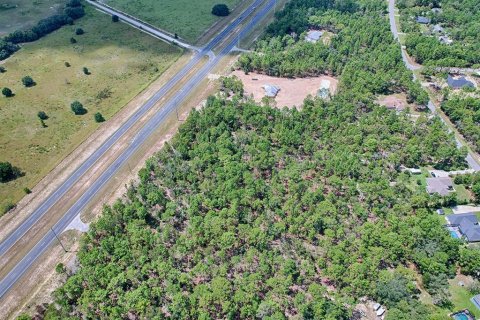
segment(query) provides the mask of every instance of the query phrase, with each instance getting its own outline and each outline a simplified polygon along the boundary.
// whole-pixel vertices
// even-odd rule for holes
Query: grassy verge
[[[3,64],[8,71],[0,75],[0,81],[3,85],[11,88],[16,95],[11,98],[0,97],[0,161],[9,161],[24,172],[25,176],[11,182],[0,185],[0,207],[17,202],[23,195],[24,187],[31,188],[98,127],[93,115],[100,111],[107,120],[172,64],[182,54],[179,49],[164,43],[122,23],[112,23],[111,18],[87,6],[87,15],[77,21],[75,26],[67,26],[35,42],[27,44]],[[80,101],[88,111],[84,116],[75,116],[70,109],[70,103],[75,100]],[[22,86],[21,78],[27,75],[31,76],[37,84],[29,88]],[[43,128],[36,114],[42,110],[50,117],[45,122],[47,128]],[[80,27],[86,32],[82,35],[75,35],[75,29]],[[88,67],[90,75],[84,74],[83,67]],[[78,41],[74,44],[69,43],[71,36]]]
[[[216,0],[141,0],[134,1],[126,0],[104,0],[104,2],[113,7],[132,15],[157,27],[173,33],[177,33],[180,37],[190,42],[194,42],[202,33],[217,21],[224,19],[229,19],[229,17],[225,18],[217,17],[211,14],[212,7],[219,2]],[[220,2],[227,4],[232,10],[241,0],[224,0]]]
[[[63,8],[66,1],[64,0],[9,0],[9,1],[0,1],[0,36],[4,35],[19,29],[25,29],[31,27],[40,20],[60,12]]]

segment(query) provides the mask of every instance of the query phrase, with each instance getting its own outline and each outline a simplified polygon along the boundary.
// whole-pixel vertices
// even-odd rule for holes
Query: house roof
[[[471,300],[479,310],[480,308],[480,294],[478,294],[471,298]]]
[[[376,311],[376,315],[378,316],[382,316],[384,314],[386,310],[382,307],[380,308]]]
[[[453,182],[451,178],[447,177],[437,177],[435,178],[428,178],[426,179],[427,185],[427,192],[431,194],[437,193],[441,195],[441,196],[445,196],[449,194],[453,189]]]
[[[463,76],[457,79],[454,78],[450,75],[448,75],[447,80],[448,85],[452,88],[459,89],[467,86],[468,87],[474,87],[474,84],[470,81],[468,80],[464,77]]]
[[[263,87],[265,91],[265,95],[269,97],[275,97],[278,93],[280,91],[280,87],[273,85],[264,85]]]
[[[438,38],[440,42],[448,45],[454,42],[453,41],[453,40],[449,38],[449,37],[445,35],[440,35],[442,36],[438,36],[440,37]]]
[[[322,37],[323,33],[322,31],[316,30],[309,30],[305,38],[306,41],[311,42],[316,42]]]
[[[480,241],[480,227],[477,216],[473,213],[465,213],[463,214],[457,214],[449,215],[447,218],[450,224],[455,225],[459,227],[461,233],[466,237],[469,242],[475,242]]]
[[[444,32],[444,28],[438,24],[437,24],[435,25],[434,25],[432,29],[434,31],[432,32],[442,33]]]
[[[431,19],[427,17],[419,16],[417,16],[416,20],[418,23],[425,24],[429,24],[431,21]]]

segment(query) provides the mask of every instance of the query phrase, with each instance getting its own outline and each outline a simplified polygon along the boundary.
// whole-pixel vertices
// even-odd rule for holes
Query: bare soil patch
[[[302,106],[304,99],[309,95],[316,96],[319,89],[328,85],[331,96],[334,95],[337,89],[338,81],[336,78],[329,76],[323,76],[303,78],[279,78],[256,73],[250,73],[247,75],[242,71],[238,70],[231,73],[241,79],[244,85],[245,95],[253,95],[253,99],[257,102],[261,102],[262,98],[266,95],[263,86],[268,85],[273,85],[279,87],[280,91],[275,98],[275,101],[278,107],[288,106],[286,107]]]
[[[398,93],[400,94],[395,94],[383,96],[380,96],[376,101],[379,105],[384,106],[389,109],[395,109],[399,111],[401,111],[410,106],[407,102],[405,93]]]

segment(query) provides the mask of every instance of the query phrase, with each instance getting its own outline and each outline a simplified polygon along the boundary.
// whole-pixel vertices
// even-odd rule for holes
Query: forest
[[[467,67],[480,65],[480,3],[476,0],[444,0],[440,1],[434,0],[398,0],[397,5],[401,13],[401,30],[407,34],[405,42],[409,54],[413,56],[418,63],[433,66]],[[428,26],[421,25],[415,21],[417,16],[423,16],[432,20]],[[439,35],[446,36],[452,40],[451,44],[443,43],[439,40]],[[438,25],[444,30],[439,33],[432,29],[434,25]]]
[[[378,92],[405,90],[416,99],[423,94],[401,63],[400,50],[387,35],[388,25],[382,0],[356,1],[292,0],[278,15],[254,53],[243,56],[239,64],[247,71],[266,71],[273,67],[291,66],[292,60],[278,58],[303,50],[297,66],[289,71],[296,75],[331,72],[340,76],[340,92],[330,102],[308,97],[300,109],[274,108],[256,103],[243,94],[243,89],[235,79],[223,79],[223,94],[209,97],[204,108],[192,111],[175,136],[139,171],[139,181],[132,184],[123,198],[104,208],[103,214],[83,238],[78,256],[80,268],[55,293],[55,303],[47,310],[46,319],[285,319],[349,319],[360,297],[375,299],[388,307],[387,320],[410,319],[449,319],[441,307],[449,304],[448,281],[462,265],[462,272],[478,276],[480,250],[465,247],[442,227],[434,210],[446,200],[429,196],[424,189],[410,187],[410,175],[400,170],[401,165],[412,167],[427,166],[444,169],[465,168],[465,150],[457,148],[453,137],[439,119],[421,115],[416,122],[405,112],[397,113],[374,104],[374,97]],[[323,59],[316,54],[326,51],[320,42],[308,48],[303,40],[289,35],[292,30],[299,34],[329,19],[338,33]],[[422,304],[419,300],[419,285],[430,294],[435,305]],[[342,51],[342,41],[351,44],[355,37],[357,45]],[[317,69],[307,70],[308,61],[317,61]],[[334,64],[321,65],[330,56]]]
[[[447,99],[441,104],[441,108],[455,125],[461,133],[474,147],[475,151],[480,152],[480,99],[473,97],[460,97],[456,96],[450,97],[447,96]]]

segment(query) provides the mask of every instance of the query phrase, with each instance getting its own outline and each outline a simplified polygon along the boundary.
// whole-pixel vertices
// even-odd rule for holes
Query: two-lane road
[[[31,216],[22,223],[0,246],[0,255],[4,254],[40,219],[46,214],[49,210],[106,151],[110,149],[129,128],[148,111],[169,91],[184,77],[189,73],[202,57],[213,49],[219,44],[231,38],[216,57],[210,60],[185,83],[175,96],[166,103],[163,108],[150,119],[137,134],[134,143],[131,142],[100,177],[96,179],[57,223],[53,228],[56,233],[61,233],[114,175],[162,123],[166,118],[192,91],[236,44],[238,40],[247,34],[274,8],[276,0],[257,0],[224,30],[219,34],[178,73],[146,103],[90,157],[55,191],[33,212]],[[42,254],[55,239],[54,233],[49,231],[12,270],[0,282],[0,296],[1,298]],[[257,9],[265,4],[248,23],[242,28],[241,32],[231,39],[235,29]]]
[[[395,0],[389,0],[389,18],[391,31],[393,35],[394,39],[398,40],[401,45],[398,31],[398,27],[396,23],[395,16]],[[480,171],[480,163],[473,155],[472,151],[469,151],[465,160],[468,164],[470,168],[476,171]],[[401,47],[402,58],[407,69],[414,71],[419,69],[422,67],[417,65],[413,65],[409,60],[405,48]],[[434,103],[430,100],[428,103],[428,107],[432,114],[438,115],[438,110]],[[463,143],[455,137],[458,147],[462,147]],[[445,124],[450,131],[453,131],[441,116],[440,118]],[[413,74],[414,81],[416,79],[415,73]]]

